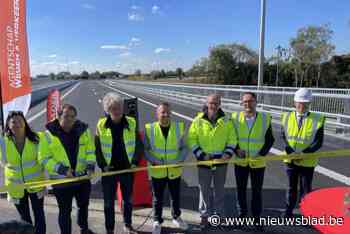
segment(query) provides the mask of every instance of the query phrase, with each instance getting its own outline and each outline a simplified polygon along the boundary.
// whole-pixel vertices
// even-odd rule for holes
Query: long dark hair
[[[13,134],[9,127],[9,123],[12,118],[16,116],[21,116],[25,124],[25,137],[29,139],[32,142],[36,144],[40,143],[39,142],[39,138],[38,134],[31,129],[28,123],[23,114],[23,112],[19,111],[10,111],[7,117],[5,125],[5,135],[12,138]]]

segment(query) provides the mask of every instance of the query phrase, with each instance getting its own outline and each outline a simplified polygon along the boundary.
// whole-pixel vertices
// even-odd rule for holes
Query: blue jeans
[[[39,199],[36,193],[28,193],[25,189],[25,192],[24,197],[20,199],[20,203],[15,205],[16,208],[19,213],[22,220],[31,224],[32,224],[32,220],[30,214],[29,199],[30,199],[33,212],[34,213],[35,225],[34,224],[36,234],[45,234],[46,232],[46,226],[44,210],[44,198]]]

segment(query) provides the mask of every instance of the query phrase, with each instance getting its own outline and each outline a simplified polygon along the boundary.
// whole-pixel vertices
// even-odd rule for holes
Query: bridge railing
[[[202,85],[181,83],[171,84],[135,81],[122,81],[110,81],[112,84],[129,88],[161,97],[165,97],[181,103],[185,103],[200,106],[204,104],[208,94],[215,93],[222,95],[222,106],[228,111],[236,111],[239,107],[241,95],[247,91],[254,91],[259,97],[258,105],[259,111],[269,112],[276,118],[280,117],[281,112],[293,110],[294,100],[293,102],[294,94],[297,88],[291,87],[272,87],[264,86],[259,89],[255,86],[233,86],[211,85]],[[312,88],[313,94],[313,101],[310,107],[312,111],[324,114],[327,118],[327,128],[336,133],[346,133],[350,132],[350,89],[326,89]]]

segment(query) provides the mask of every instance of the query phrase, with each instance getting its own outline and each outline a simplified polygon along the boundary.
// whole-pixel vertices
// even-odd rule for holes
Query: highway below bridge
[[[102,99],[105,94],[109,92],[116,92],[125,98],[137,97],[138,101],[139,121],[140,131],[143,131],[145,123],[156,121],[155,114],[155,108],[159,102],[164,101],[170,102],[173,113],[173,118],[180,121],[184,121],[187,128],[196,114],[201,108],[187,104],[174,103],[174,101],[163,99],[135,91],[135,89],[127,89],[123,86],[119,86],[117,82],[90,80],[92,81],[81,81],[64,90],[61,94],[63,98],[63,103],[70,103],[77,107],[78,111],[78,118],[88,123],[92,131],[95,132],[97,120],[103,115]],[[283,162],[268,162],[265,174],[263,195],[264,207],[264,215],[274,216],[275,217],[280,216],[285,204],[285,191],[287,184],[287,178],[284,167]],[[350,156],[345,157],[329,158],[321,159],[315,174],[313,184],[314,189],[329,187],[344,186],[350,186]],[[197,186],[198,182],[197,167],[184,168],[184,172],[182,178],[182,191],[181,195],[182,203],[182,208],[192,212],[192,216],[197,211],[199,195]],[[225,202],[226,212],[227,216],[234,216],[236,213],[235,202],[235,191],[236,185],[234,175],[233,166],[229,166],[227,174]],[[38,131],[44,130],[44,123],[46,123],[46,100],[32,107],[27,116],[31,126]],[[349,148],[350,139],[330,135],[326,135],[322,151],[335,150],[340,149]],[[318,233],[314,229],[307,227],[267,227],[267,233]],[[270,153],[280,154],[283,148],[280,125],[273,123],[273,131],[275,139],[275,143]],[[98,201],[102,201],[101,189],[99,179],[95,179],[92,197]],[[104,233],[102,224],[93,228],[98,233]],[[194,157],[190,153],[185,161],[189,162],[194,161]],[[56,226],[53,230],[57,230],[57,220],[48,221]],[[174,233],[173,229],[163,229],[167,233]],[[10,211],[14,213],[14,208],[7,206]],[[148,221],[145,227],[149,227],[152,221]],[[193,220],[199,221],[199,217],[194,217]],[[249,233],[249,230],[245,230],[241,233]],[[170,206],[168,201],[165,201],[166,206]],[[0,222],[5,221],[4,218],[0,218]],[[103,221],[103,211],[100,215]],[[240,233],[240,231],[235,231],[235,233]],[[90,220],[91,223],[95,222]]]

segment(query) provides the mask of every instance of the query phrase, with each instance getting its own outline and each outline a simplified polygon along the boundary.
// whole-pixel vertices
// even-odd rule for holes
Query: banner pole
[[[4,121],[3,106],[3,102],[2,89],[1,74],[0,72],[0,101],[1,105],[0,109],[0,113],[1,123],[0,121],[1,127],[1,133],[4,137]]]

